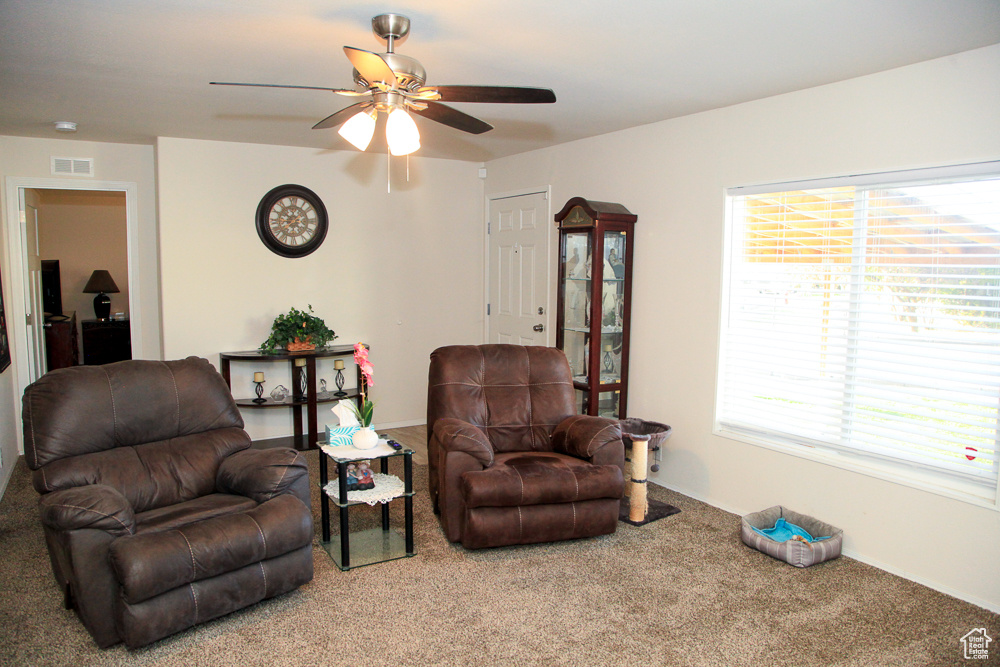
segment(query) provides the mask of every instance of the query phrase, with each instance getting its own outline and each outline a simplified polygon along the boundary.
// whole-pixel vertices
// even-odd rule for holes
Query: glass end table
[[[413,519],[412,448],[391,449],[382,438],[378,446],[369,452],[346,447],[332,447],[325,442],[320,441],[321,544],[339,568],[345,571],[354,568],[415,555],[413,535]],[[379,474],[373,475],[375,488],[367,490],[348,490],[348,466],[361,461],[371,461],[373,466],[376,459],[379,463]],[[351,532],[350,527],[350,508],[373,503],[381,504],[381,526]],[[404,532],[390,525],[389,504],[399,498],[404,500]],[[403,478],[389,474],[389,460],[403,458]],[[339,516],[339,534],[332,534],[330,505],[331,501],[337,507]],[[329,465],[331,461],[336,465],[337,478],[331,481],[329,477]]]

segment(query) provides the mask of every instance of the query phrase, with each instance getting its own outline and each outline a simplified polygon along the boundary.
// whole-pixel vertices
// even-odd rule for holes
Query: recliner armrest
[[[44,495],[40,500],[40,510],[42,523],[53,530],[62,531],[81,529],[93,529],[102,530],[114,536],[132,535],[135,531],[135,518],[133,509],[127,499],[117,490],[110,486],[98,484],[92,484],[60,490]]]
[[[291,493],[297,496],[309,507],[308,467],[305,458],[298,452],[289,448],[271,448],[267,449],[248,449],[237,452],[223,460],[219,468],[216,480],[218,489],[223,492],[246,496],[260,503],[286,493]]]
[[[494,451],[484,431],[471,423],[455,418],[441,418],[434,423],[433,434],[446,452],[457,451],[466,453],[474,458],[486,468],[492,466],[494,462]]]
[[[590,460],[595,463],[624,465],[624,447],[620,425],[617,420],[587,415],[574,415],[563,420],[554,430],[552,436],[554,450],[573,456]]]

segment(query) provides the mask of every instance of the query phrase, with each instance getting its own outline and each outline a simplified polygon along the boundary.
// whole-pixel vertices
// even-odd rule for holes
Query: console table
[[[294,435],[290,438],[277,438],[255,441],[254,445],[258,447],[275,446],[291,446],[298,450],[316,449],[319,438],[319,430],[317,404],[339,401],[344,398],[350,398],[360,403],[360,388],[363,381],[361,373],[357,371],[357,383],[355,389],[348,391],[346,396],[338,397],[331,392],[326,396],[321,398],[317,395],[316,360],[320,358],[337,357],[353,357],[354,345],[328,346],[309,351],[265,353],[258,350],[220,353],[220,372],[232,391],[230,368],[231,362],[285,362],[291,365],[291,396],[280,402],[268,398],[262,403],[257,403],[251,398],[236,398],[237,407],[255,409],[292,408]],[[303,429],[302,407],[306,408],[306,430]],[[302,394],[302,373],[305,373],[306,395]],[[306,364],[299,366],[294,363],[303,358]]]

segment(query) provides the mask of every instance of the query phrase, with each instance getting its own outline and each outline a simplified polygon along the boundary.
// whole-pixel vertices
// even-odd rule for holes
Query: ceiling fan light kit
[[[389,113],[386,124],[386,135],[388,147],[391,154],[395,156],[407,155],[420,148],[420,139],[417,127],[411,116],[402,108],[397,107]]]
[[[371,110],[359,112],[346,121],[338,131],[341,136],[361,151],[365,151],[370,143],[375,131],[377,112],[373,109],[369,109]]]
[[[376,53],[346,46],[344,52],[354,67],[353,76],[358,90],[273,84],[210,82],[215,85],[227,85],[324,90],[348,97],[366,97],[370,98],[335,112],[315,125],[312,129],[327,129],[340,125],[339,134],[362,152],[367,149],[374,134],[378,113],[387,114],[386,138],[390,155],[407,155],[420,148],[420,136],[411,113],[468,133],[479,134],[493,129],[492,125],[441,102],[480,103],[554,103],[556,99],[552,90],[543,88],[467,85],[425,86],[426,73],[422,65],[415,59],[395,53],[395,46],[409,34],[410,19],[400,14],[381,14],[372,19],[372,32],[386,43],[386,53]]]

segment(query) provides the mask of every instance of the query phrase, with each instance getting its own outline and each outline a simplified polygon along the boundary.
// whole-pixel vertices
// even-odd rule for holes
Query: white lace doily
[[[379,473],[373,475],[375,485],[374,488],[362,490],[348,491],[347,497],[350,502],[364,502],[371,506],[381,503],[387,503],[405,493],[405,484],[397,476]],[[338,478],[333,478],[324,488],[326,493],[335,500],[339,499],[339,491]]]

